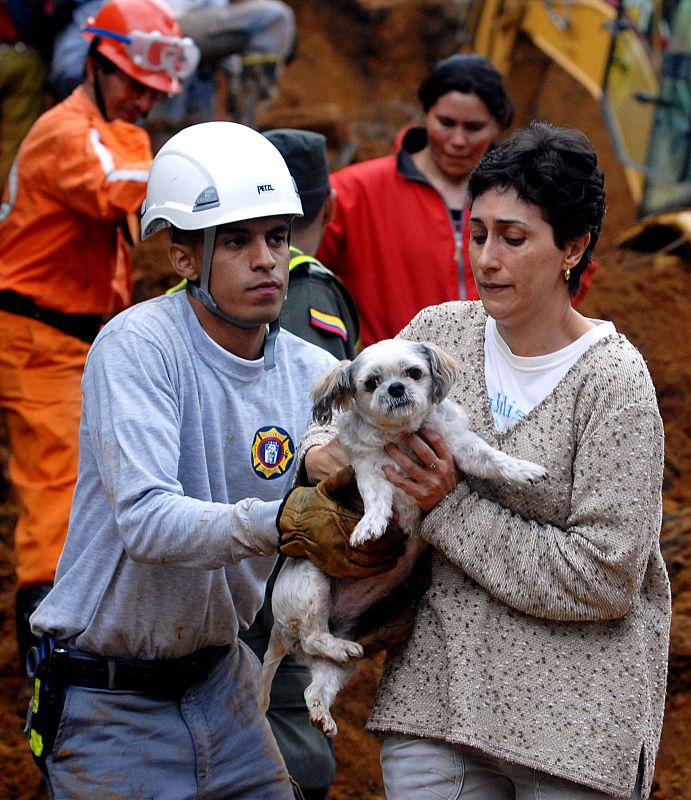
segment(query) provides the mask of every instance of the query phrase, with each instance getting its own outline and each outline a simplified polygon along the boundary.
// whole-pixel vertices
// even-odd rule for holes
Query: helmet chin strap
[[[240,320],[228,314],[217,305],[209,290],[210,275],[216,234],[216,227],[204,228],[203,242],[202,268],[199,285],[197,286],[188,281],[187,288],[191,295],[200,301],[207,310],[227,322],[237,327],[248,330],[258,328],[259,324]],[[269,329],[264,342],[264,369],[269,370],[275,367],[275,342],[280,329],[279,320],[275,319],[269,325]]]
[[[102,116],[106,121],[110,121],[106,109],[105,99],[104,98],[100,80],[101,72],[101,68],[94,63],[93,64],[92,69],[94,89],[94,94],[97,106]]]

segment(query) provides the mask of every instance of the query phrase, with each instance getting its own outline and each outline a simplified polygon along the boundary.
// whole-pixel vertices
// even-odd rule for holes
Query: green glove
[[[363,506],[357,490],[353,468],[347,467],[322,481],[315,487],[295,487],[284,499],[277,516],[277,526],[279,533],[278,550],[282,555],[299,558],[307,557],[326,574],[338,578],[358,578],[369,577],[391,570],[405,550],[405,535],[393,524],[381,538],[356,547],[350,545],[350,536],[362,515],[362,510],[355,510],[350,506]]]

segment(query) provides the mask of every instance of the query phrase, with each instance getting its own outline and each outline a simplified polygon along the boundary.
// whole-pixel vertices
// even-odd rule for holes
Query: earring
[[[564,271],[563,276],[564,274],[564,281],[568,283],[570,276],[571,273],[570,268],[568,268]]]

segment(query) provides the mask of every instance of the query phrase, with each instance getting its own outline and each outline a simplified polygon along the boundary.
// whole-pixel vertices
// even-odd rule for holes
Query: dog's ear
[[[327,424],[331,421],[334,410],[344,410],[352,404],[355,392],[355,383],[352,376],[351,361],[346,359],[342,361],[329,371],[317,379],[313,385],[311,392],[311,397],[314,404],[313,411],[314,420],[320,424]]]
[[[439,403],[446,397],[457,377],[459,368],[458,363],[453,357],[437,346],[429,342],[422,342],[420,346],[429,364],[432,381],[432,398],[434,403]]]

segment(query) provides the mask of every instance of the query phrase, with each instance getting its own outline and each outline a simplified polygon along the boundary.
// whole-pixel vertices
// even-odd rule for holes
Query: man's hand
[[[293,557],[307,557],[326,574],[338,578],[358,578],[369,577],[391,570],[405,550],[405,535],[395,526],[391,526],[381,538],[356,547],[350,545],[349,537],[362,516],[362,502],[356,486],[353,468],[347,467],[322,481],[315,487],[296,487],[285,497],[277,516],[277,525],[279,532],[278,552],[283,555]]]

